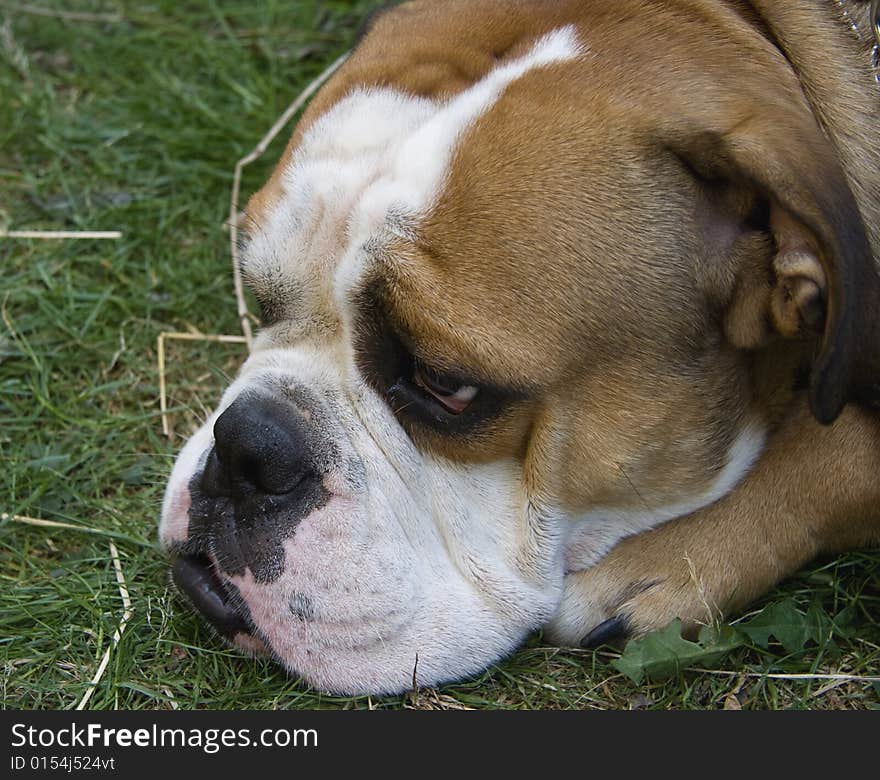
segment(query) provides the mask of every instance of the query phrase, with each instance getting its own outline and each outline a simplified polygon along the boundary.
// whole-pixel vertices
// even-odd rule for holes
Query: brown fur
[[[767,449],[752,472],[730,494],[706,509],[623,541],[596,567],[571,574],[598,619],[622,612],[637,633],[681,617],[690,627],[717,611],[737,609],[816,554],[874,543],[880,539],[880,424],[849,401],[872,401],[880,376],[880,288],[873,258],[880,256],[880,98],[861,43],[833,12],[834,3],[695,0],[610,2],[414,2],[380,16],[357,51],[309,107],[274,175],[247,207],[253,225],[277,198],[280,173],[308,125],[357,85],[381,85],[436,98],[451,96],[485,75],[500,59],[521,54],[538,35],[575,22],[591,53],[575,62],[544,68],[512,85],[470,131],[457,151],[449,181],[416,240],[393,246],[382,272],[383,302],[406,332],[417,335],[419,358],[523,391],[521,399],[473,438],[455,440],[421,429],[411,431],[420,445],[460,461],[520,457],[527,487],[577,513],[603,506],[635,510],[667,504],[706,489],[716,476],[746,419],[760,419],[771,431]],[[794,388],[802,372],[810,373],[809,394]]]
[[[876,416],[850,406],[832,426],[820,426],[801,403],[789,415],[774,435],[759,464],[730,494],[703,510],[621,541],[596,567],[572,574],[596,623],[618,614],[626,617],[630,630],[637,634],[662,627],[678,616],[689,633],[745,606],[779,581],[815,557],[880,542],[880,525],[877,520],[880,501],[880,425]],[[649,578],[654,585],[632,596],[631,585]]]

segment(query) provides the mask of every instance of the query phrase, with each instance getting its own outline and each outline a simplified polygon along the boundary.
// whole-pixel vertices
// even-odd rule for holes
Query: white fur
[[[160,536],[165,544],[182,544],[188,538],[188,513],[190,505],[189,483],[200,468],[200,464],[213,444],[212,429],[217,412],[187,442],[177,458],[164,494],[160,530]]]

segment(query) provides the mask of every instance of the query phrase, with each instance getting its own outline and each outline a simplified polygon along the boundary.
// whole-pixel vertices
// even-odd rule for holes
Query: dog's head
[[[242,648],[266,651],[319,688],[343,692],[391,692],[473,674],[515,647],[529,631],[548,624],[561,641],[578,640],[577,605],[560,604],[565,572],[592,564],[620,537],[703,506],[727,492],[758,456],[773,410],[791,391],[789,380],[806,365],[816,415],[830,421],[849,396],[858,364],[847,339],[861,315],[856,279],[869,255],[853,196],[795,81],[772,46],[741,24],[725,31],[711,57],[700,63],[691,39],[713,32],[713,20],[653,16],[651,41],[632,14],[571,4],[412,3],[381,15],[351,58],[311,104],[268,184],[248,203],[242,271],[262,310],[263,325],[250,357],[213,415],[181,451],[166,491],[160,539],[176,555],[175,580],[220,632]]]

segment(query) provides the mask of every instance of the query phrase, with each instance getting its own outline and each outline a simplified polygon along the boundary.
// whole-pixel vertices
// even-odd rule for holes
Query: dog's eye
[[[413,382],[429,394],[447,411],[452,414],[460,414],[468,407],[478,394],[478,388],[461,382],[420,363],[416,363],[413,372]]]

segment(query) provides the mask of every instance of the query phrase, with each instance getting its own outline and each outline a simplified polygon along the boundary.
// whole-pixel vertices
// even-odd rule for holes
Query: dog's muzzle
[[[540,507],[523,492],[516,461],[487,464],[461,464],[418,451],[380,396],[337,379],[307,351],[279,350],[255,354],[225,396],[217,414],[190,439],[178,457],[166,491],[159,539],[174,557],[172,575],[177,587],[219,634],[241,650],[266,653],[317,688],[342,693],[394,693],[417,685],[429,685],[474,674],[512,649],[553,614],[562,591],[561,522],[555,514],[538,514]]]
[[[189,489],[194,499],[190,514],[190,537],[200,549],[196,553],[178,557],[172,565],[173,581],[196,609],[222,635],[230,639],[253,631],[247,611],[229,584],[219,576],[218,570],[233,576],[250,569],[259,583],[271,582],[280,574],[283,563],[282,541],[292,536],[301,519],[326,501],[327,496],[309,449],[309,432],[301,416],[294,413],[290,403],[247,392],[238,397],[213,423],[214,444],[208,454],[203,469]]]

